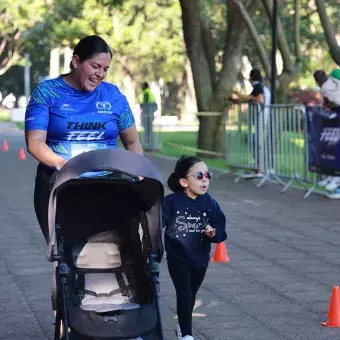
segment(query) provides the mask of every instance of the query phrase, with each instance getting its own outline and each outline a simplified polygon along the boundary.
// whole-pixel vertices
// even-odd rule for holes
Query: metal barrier
[[[243,126],[242,119],[247,122],[248,126],[246,140],[247,140],[246,147],[240,147],[235,151],[235,142],[231,139],[235,138],[235,134],[230,133],[231,129],[227,127],[227,154],[243,154],[243,156],[248,162],[248,166],[245,164],[239,164],[232,160],[228,164],[233,168],[237,168],[243,172],[238,171],[236,181],[238,181],[242,178],[260,177],[261,179],[257,186],[259,187],[268,181],[275,181],[284,186],[282,192],[287,191],[295,182],[307,190],[306,183],[315,183],[317,179],[316,175],[308,171],[307,135],[305,128],[305,106],[298,104],[290,104],[262,106],[255,104],[250,104],[242,110],[236,109],[239,112],[238,117],[243,116],[241,120],[237,118],[237,132],[236,141],[242,140],[244,132],[239,128]],[[310,192],[308,192],[305,198],[309,196]],[[251,156],[249,156],[249,150],[251,150]],[[255,174],[249,173],[250,172],[258,172]]]
[[[229,107],[226,125],[226,162],[229,167],[237,171],[238,176],[236,181],[243,177],[249,177],[249,172],[257,173],[264,169],[264,162],[263,127],[263,117],[261,114],[261,105],[256,105],[241,104],[239,105],[233,105]]]
[[[140,104],[141,110],[141,133],[140,138],[142,146],[145,151],[149,151],[162,150],[162,132],[160,124],[155,124],[155,113],[157,110],[157,104],[152,103]]]
[[[271,154],[274,158],[273,164],[275,173],[281,178],[288,180],[283,189],[284,193],[295,181],[301,185],[306,182],[308,182],[310,178],[308,170],[308,164],[306,147],[307,147],[305,126],[305,110],[303,105],[272,105],[270,108],[270,130],[272,134],[272,141],[273,151]]]
[[[192,114],[188,120],[183,119],[179,120],[174,116],[174,124],[158,126],[152,124],[153,131],[151,143],[146,129],[148,125],[144,122],[144,145],[160,150],[166,155],[178,157],[182,153],[193,155],[200,153],[209,157],[213,156],[219,159],[238,175],[234,181],[238,181],[242,178],[251,178],[256,177],[261,179],[257,184],[258,188],[268,181],[278,182],[283,186],[282,192],[287,191],[293,184],[297,183],[308,191],[305,198],[309,196],[311,192],[306,184],[317,184],[318,175],[308,171],[307,133],[305,127],[306,118],[305,107],[299,104],[283,104],[264,106],[257,104],[250,104],[244,103],[228,107],[225,113],[204,113]],[[207,116],[226,115],[221,121],[225,122],[225,154],[207,150],[197,149],[198,127],[198,115]],[[151,109],[145,113],[150,115]]]
[[[303,105],[271,105],[262,109],[260,114],[264,116],[264,121],[263,128],[264,134],[263,139],[265,162],[263,170],[265,177],[259,182],[259,187],[269,179],[274,179],[285,185],[285,192],[294,181],[302,182],[307,180],[307,176],[308,168],[306,162],[306,136],[303,128],[304,116]],[[290,179],[286,185],[281,179]]]

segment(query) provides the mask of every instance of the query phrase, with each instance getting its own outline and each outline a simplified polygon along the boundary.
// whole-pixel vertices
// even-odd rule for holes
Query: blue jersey
[[[103,82],[93,91],[89,92],[79,91],[71,87],[60,77],[51,80],[47,80],[38,85],[33,92],[26,110],[25,125],[25,131],[36,130],[43,130],[47,131],[46,143],[53,151],[65,159],[69,159],[83,152],[97,149],[108,148],[117,148],[117,139],[120,132],[125,130],[134,124],[134,118],[126,98],[115,85]]]

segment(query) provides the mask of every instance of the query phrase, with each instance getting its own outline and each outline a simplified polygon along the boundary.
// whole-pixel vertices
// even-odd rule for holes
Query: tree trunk
[[[192,68],[198,111],[201,112],[221,112],[220,116],[208,116],[202,115],[199,117],[198,148],[209,151],[224,152],[225,148],[225,117],[224,113],[239,71],[241,67],[241,58],[247,33],[247,29],[243,21],[239,19],[239,9],[237,5],[230,0],[226,0],[228,7],[228,13],[227,17],[228,27],[224,52],[222,69],[219,75],[217,75],[215,63],[215,53],[210,28],[204,24],[202,19],[198,1],[186,0],[180,0],[182,11],[183,31],[188,55]]]
[[[208,111],[211,104],[213,93],[211,78],[209,68],[209,64],[206,58],[205,52],[202,43],[201,34],[202,36],[201,27],[201,21],[198,2],[190,0],[180,0],[182,11],[182,17],[184,38],[186,45],[187,52],[191,65],[193,75],[196,97],[198,110],[199,112]]]
[[[336,37],[336,32],[335,32],[326,12],[326,5],[324,0],[315,0],[317,8],[321,23],[323,27],[326,40],[329,47],[330,54],[335,62],[339,65],[340,65],[340,47],[337,42]]]
[[[242,65],[241,64],[241,59],[246,39],[248,34],[247,27],[244,21],[239,19],[239,7],[232,1],[228,1],[228,14],[227,16],[228,28],[224,53],[223,66],[221,71],[220,78],[215,91],[214,96],[215,108],[222,114],[214,119],[213,150],[217,152],[224,153],[226,148],[225,141],[225,129],[226,109],[235,84]]]
[[[199,112],[206,112],[210,109],[212,100],[213,92],[211,77],[210,64],[207,60],[202,41],[202,37],[203,33],[201,27],[201,20],[199,6],[198,2],[190,0],[180,0],[182,11],[182,17],[184,38],[187,52],[191,65],[193,77],[196,96],[197,106]],[[208,117],[202,116],[204,117],[199,117],[198,148],[206,150],[212,150],[213,146],[213,140],[212,136],[213,132],[213,121]]]
[[[286,72],[284,69],[279,77],[279,86],[277,90],[277,103],[282,103],[280,104],[287,103],[288,92],[290,91],[289,86],[291,82],[292,82],[296,75],[297,74],[290,72]]]

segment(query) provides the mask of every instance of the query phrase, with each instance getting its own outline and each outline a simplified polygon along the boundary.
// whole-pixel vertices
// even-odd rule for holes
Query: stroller
[[[46,254],[49,261],[57,263],[55,274],[56,286],[52,295],[56,310],[55,339],[141,339],[164,340],[162,328],[158,293],[159,285],[159,264],[163,255],[163,248],[161,236],[161,206],[164,195],[164,189],[157,170],[147,158],[132,152],[119,149],[103,149],[83,153],[70,160],[56,175],[49,202],[49,240]],[[138,176],[145,177],[141,181]]]

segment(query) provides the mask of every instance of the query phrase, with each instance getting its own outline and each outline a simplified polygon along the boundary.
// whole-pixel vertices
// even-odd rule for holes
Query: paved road
[[[339,270],[340,266],[339,248],[340,242],[340,206],[338,201],[332,201],[314,194],[307,201],[302,200],[302,192],[294,189],[282,195],[277,185],[269,184],[257,189],[254,182],[242,182],[235,184],[231,174],[217,174],[211,185],[211,193],[220,203],[228,219],[228,252],[232,262],[228,264],[214,263],[210,265],[207,277],[199,293],[194,313],[195,334],[197,339],[222,340],[276,340],[280,339],[309,340],[340,340],[340,329],[323,328],[319,323],[326,318],[332,285],[340,284]],[[51,265],[44,259],[44,244],[33,210],[33,182],[36,163],[31,157],[26,161],[18,161],[17,156],[19,148],[23,146],[23,135],[15,130],[6,128],[0,122],[0,139],[7,139],[10,152],[0,152],[0,327],[0,340],[52,339],[53,320],[50,308]],[[175,303],[174,292],[165,264],[162,264],[161,291],[166,340],[175,340],[173,329],[175,322]],[[173,161],[150,156],[159,169],[165,181],[174,166]]]

